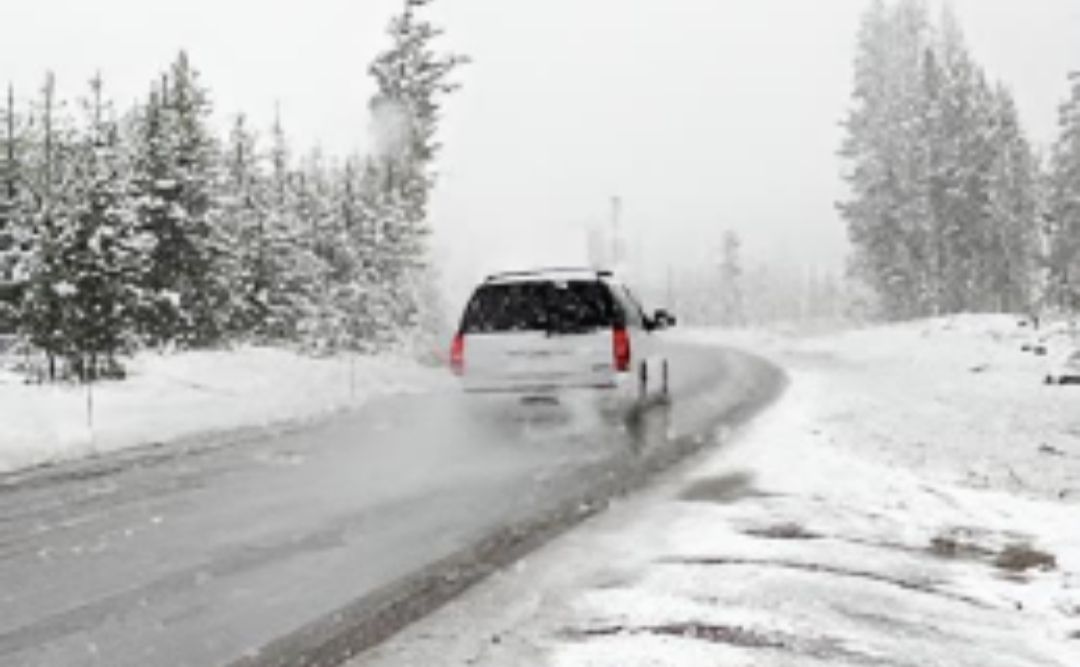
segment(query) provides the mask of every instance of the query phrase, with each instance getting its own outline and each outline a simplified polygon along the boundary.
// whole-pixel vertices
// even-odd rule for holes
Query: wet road
[[[0,665],[212,665],[259,658],[261,648],[280,638],[477,542],[501,526],[525,519],[640,461],[675,442],[703,438],[726,419],[734,419],[761,402],[762,385],[780,383],[779,375],[764,362],[734,351],[672,345],[673,406],[652,408],[632,427],[573,409],[565,419],[537,419],[535,413],[466,406],[454,394],[432,394],[375,401],[360,411],[288,433],[169,448],[149,449],[0,479]]]

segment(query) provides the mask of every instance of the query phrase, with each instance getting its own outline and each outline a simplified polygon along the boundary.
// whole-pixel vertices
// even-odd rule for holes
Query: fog
[[[453,303],[482,272],[513,265],[580,263],[589,229],[610,229],[612,196],[621,198],[620,225],[627,249],[647,279],[713,262],[724,229],[741,233],[749,260],[838,270],[846,251],[843,226],[832,205],[844,192],[835,155],[850,88],[852,48],[863,0],[717,2],[713,0],[518,0],[445,2],[433,7],[447,31],[445,45],[471,56],[475,62],[461,73],[462,91],[447,102],[440,184],[433,208],[436,250]],[[179,47],[187,48],[211,88],[220,120],[242,110],[265,128],[278,107],[298,150],[318,142],[332,155],[363,147],[368,143],[366,63],[381,44],[381,29],[399,2],[389,0],[238,3],[42,0],[5,7],[5,24],[19,26],[0,43],[0,72],[25,95],[37,88],[45,69],[55,69],[64,93],[73,95],[98,68],[118,100],[138,99]],[[954,0],[954,5],[979,61],[1015,89],[1025,124],[1039,143],[1051,140],[1068,69],[1080,67],[1080,10],[1069,0]]]
[[[583,228],[608,226],[610,196],[621,196],[622,226],[632,253],[639,255],[650,280],[672,267],[715,265],[722,231],[731,227],[743,236],[748,259],[839,270],[846,251],[845,231],[832,205],[844,193],[836,153],[850,93],[853,48],[863,0],[718,2],[701,1],[552,0],[548,2],[457,3],[446,12],[456,40],[477,62],[464,76],[467,87],[451,110],[436,227],[442,234],[440,249],[453,278],[467,283],[486,267],[470,253],[479,237],[500,250],[483,258],[493,264],[538,255],[550,261],[569,253],[563,240],[580,238]],[[1080,66],[1080,45],[1072,38],[1080,27],[1080,10],[1066,0],[1032,3],[1007,0],[955,3],[978,58],[1016,89],[1025,122],[1039,141],[1051,140],[1068,69]]]
[[[1075,538],[1080,469],[1075,396],[1055,385],[1079,383],[1076,187],[1045,195],[1023,127],[1043,152],[1054,139],[1069,70],[1080,71],[1080,0],[951,0],[972,48],[921,33],[917,6],[866,21],[865,112],[849,131],[860,276],[837,281],[850,249],[836,203],[846,196],[839,153],[850,99],[858,25],[870,0],[428,0],[444,42],[430,49],[428,23],[402,20],[392,49],[384,29],[407,0],[3,0],[0,84],[12,84],[28,128],[0,122],[0,664],[314,664],[515,665],[678,664],[758,651],[790,662],[916,664],[1058,664],[1080,641],[1080,542]],[[462,302],[488,271],[609,264],[627,280],[581,271],[526,272],[483,284],[467,309]],[[462,87],[446,99],[440,126],[423,111],[450,71]],[[103,98],[125,111],[159,91],[121,131],[102,111]],[[985,71],[1012,87],[1019,109],[975,84]],[[1056,185],[1080,171],[1080,145],[1054,161]],[[189,60],[213,99],[212,125],[229,149],[218,152]],[[438,287],[424,270],[427,212]],[[267,151],[278,118],[292,151]],[[105,94],[77,108],[100,72]],[[1080,133],[1080,88],[1065,116]],[[52,97],[50,70],[68,110],[53,114]],[[436,124],[443,149],[432,162],[427,140]],[[332,159],[369,155],[363,172]],[[367,72],[378,53],[379,92]]]

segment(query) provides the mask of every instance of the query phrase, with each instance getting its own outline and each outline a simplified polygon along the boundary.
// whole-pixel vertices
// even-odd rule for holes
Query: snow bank
[[[681,334],[684,340],[736,346],[758,352],[787,367],[808,369],[827,374],[829,398],[819,406],[825,421],[845,427],[836,444],[864,456],[872,454],[886,464],[911,468],[940,481],[1043,497],[1080,499],[1080,450],[1074,457],[1065,453],[1076,450],[1080,424],[1076,422],[1077,387],[1044,386],[1046,371],[1065,353],[1079,344],[1067,322],[1050,323],[1037,331],[1019,325],[1016,317],[995,315],[965,315],[888,326],[872,327],[824,336],[798,337],[765,332],[690,331]],[[1023,346],[1039,341],[1049,348],[1045,357],[1022,351]]]
[[[227,351],[206,351],[165,354],[144,353],[128,364],[129,378],[123,382],[99,382],[90,389],[72,385],[25,385],[21,377],[0,367],[0,472],[139,445],[165,442],[205,432],[280,424],[353,408],[378,395],[424,391],[447,381],[444,373],[402,358],[342,357],[315,359],[279,349],[250,347]],[[92,421],[87,413],[92,402]]]

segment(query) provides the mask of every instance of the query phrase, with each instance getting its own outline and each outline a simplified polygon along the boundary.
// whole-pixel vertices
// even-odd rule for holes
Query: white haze
[[[440,185],[432,208],[437,252],[453,302],[483,271],[511,264],[581,262],[588,228],[607,225],[610,197],[620,195],[629,254],[639,257],[651,276],[713,261],[724,228],[740,231],[752,258],[803,266],[839,268],[846,249],[843,227],[832,205],[843,192],[835,153],[841,136],[838,124],[848,105],[854,37],[864,0],[543,0],[440,0],[433,11],[447,30],[446,44],[472,56],[475,62],[460,74],[464,89],[448,104]],[[277,103],[297,149],[319,142],[332,155],[369,145],[367,62],[384,43],[381,32],[400,0],[221,1],[8,0],[3,13],[8,35],[0,43],[0,77],[11,80],[24,98],[39,86],[44,70],[56,69],[63,94],[74,95],[98,68],[121,104],[143,97],[158,72],[185,46],[211,88],[222,127],[228,115],[245,110],[260,127],[269,127]],[[1080,9],[1073,0],[952,0],[978,59],[1015,89],[1023,118],[1035,139],[1050,141],[1068,69],[1080,69]]]
[[[389,100],[381,100],[378,104],[371,105],[370,110],[368,137],[368,151],[377,155],[384,156],[399,155],[408,145],[413,135],[410,115],[403,104]]]

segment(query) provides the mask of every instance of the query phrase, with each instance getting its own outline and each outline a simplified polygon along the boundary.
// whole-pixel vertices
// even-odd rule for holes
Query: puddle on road
[[[692,502],[706,502],[724,504],[733,504],[748,498],[771,497],[772,494],[761,492],[754,487],[754,475],[744,472],[737,472],[717,477],[709,477],[696,480],[681,492],[679,496],[681,500]]]
[[[928,552],[937,557],[955,560],[966,560],[987,563],[1008,575],[1022,575],[1033,570],[1048,571],[1057,569],[1057,559],[1053,554],[1033,546],[1024,536],[1011,533],[1003,535],[997,535],[989,531],[970,528],[952,528],[932,538],[927,548]],[[999,546],[992,546],[995,541]]]
[[[828,636],[801,636],[775,630],[756,629],[743,626],[690,621],[655,625],[634,626],[626,625],[617,625],[580,630],[564,631],[563,636],[577,641],[612,637],[633,638],[641,636],[656,636],[674,639],[725,645],[740,648],[783,652],[791,655],[807,657],[820,661],[886,666],[906,664],[853,649],[842,639]]]
[[[652,626],[642,626],[638,627],[619,625],[596,628],[567,633],[570,637],[587,638],[619,636],[650,635],[696,640],[747,648],[769,648],[780,649],[789,647],[784,638],[737,626],[686,622]]]
[[[718,557],[697,556],[691,557],[664,558],[656,561],[661,564],[688,567],[720,567],[753,568],[783,570],[816,576],[831,577],[868,581],[904,590],[932,596],[983,609],[989,608],[988,603],[981,599],[952,591],[944,587],[947,581],[930,578],[916,578],[893,575],[886,573],[845,567],[826,563],[764,558]]]
[[[994,551],[982,546],[977,543],[954,534],[943,534],[932,538],[927,548],[932,555],[943,558],[954,560],[979,560],[993,557]]]
[[[1008,546],[997,555],[993,562],[994,566],[1001,570],[1013,573],[1023,573],[1035,569],[1046,571],[1056,569],[1057,561],[1055,556],[1026,544],[1013,544]]]
[[[793,522],[787,522],[763,527],[754,527],[743,530],[743,533],[749,536],[772,540],[813,540],[822,539],[822,535],[812,532],[800,524]]]

